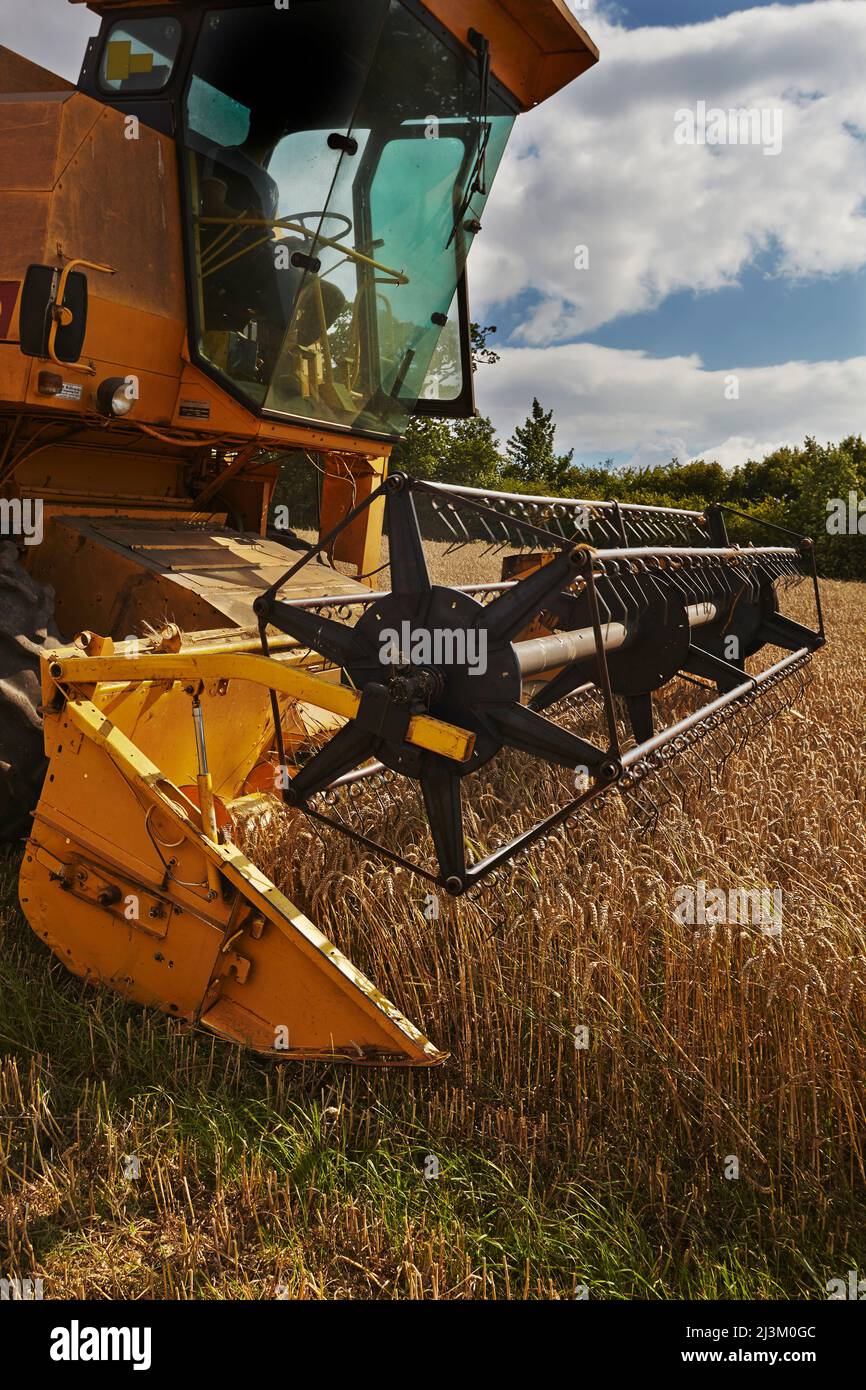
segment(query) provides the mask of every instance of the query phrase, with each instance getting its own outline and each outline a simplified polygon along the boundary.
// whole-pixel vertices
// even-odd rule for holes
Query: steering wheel
[[[223,228],[217,240],[225,236],[225,229],[235,230],[246,227],[272,231],[278,228],[288,232],[302,233],[307,237],[339,252],[352,262],[366,265],[388,277],[397,286],[409,284],[409,277],[401,270],[394,269],[348,246],[342,244],[339,239],[316,234],[316,230],[306,227],[306,221],[311,218],[336,220],[342,224],[344,235],[351,232],[353,223],[345,214],[324,210],[299,213],[280,218],[263,218],[242,214],[231,217],[198,214],[197,224]],[[271,238],[266,233],[257,241],[236,251],[224,262],[219,262],[220,252],[213,253],[213,258],[219,263],[210,265],[201,272],[205,278],[256,249]]]
[[[318,232],[323,220],[329,219],[337,222],[341,225],[333,238],[323,238],[323,244],[337,244],[335,237],[351,233],[353,224],[347,216],[326,210],[314,210],[300,213],[292,213],[276,220],[251,218],[243,215],[233,219],[209,218],[199,219],[211,223],[217,223],[235,228],[246,226],[260,226],[263,230],[268,227],[272,230],[280,229],[296,235],[302,232],[311,243],[316,241]],[[260,242],[255,242],[237,251],[232,259],[238,260],[260,247],[269,237],[264,235]],[[317,219],[315,228],[308,228],[305,223],[311,219]],[[353,255],[350,249],[341,247],[350,257]]]
[[[285,214],[281,221],[299,224],[311,238],[315,237],[315,232],[319,229],[307,229],[305,220],[313,218],[318,219],[320,223],[324,218],[340,222],[343,226],[341,232],[337,235],[345,235],[351,233],[353,225],[352,221],[346,216],[337,212],[324,210]]]

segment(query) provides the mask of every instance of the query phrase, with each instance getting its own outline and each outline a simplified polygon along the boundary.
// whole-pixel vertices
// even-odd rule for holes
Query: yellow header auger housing
[[[92,4],[103,20],[76,87],[0,48],[0,504],[6,541],[0,551],[0,833],[27,834],[19,896],[32,928],[76,974],[274,1056],[428,1065],[441,1055],[236,847],[238,822],[278,803],[347,835],[458,897],[515,855],[616,789],[632,794],[676,752],[726,755],[731,720],[797,686],[822,635],[781,615],[776,591],[815,569],[806,541],[741,551],[729,545],[722,516],[472,492],[387,475],[387,457],[415,411],[469,415],[473,408],[466,262],[515,118],[593,66],[599,54],[562,0],[307,0],[226,5]],[[464,830],[464,802],[499,757],[539,760],[566,773],[565,792],[548,816],[503,843]],[[321,473],[320,542],[306,548],[266,524],[281,464],[299,450],[317,454]],[[517,550],[489,583],[440,588],[428,576],[421,528],[458,545]],[[431,834],[426,864],[377,839],[377,797],[396,786],[415,791]],[[653,694],[683,675],[714,698],[660,728]],[[785,653],[756,675],[745,663],[768,644]],[[390,558],[380,563],[385,515]]]

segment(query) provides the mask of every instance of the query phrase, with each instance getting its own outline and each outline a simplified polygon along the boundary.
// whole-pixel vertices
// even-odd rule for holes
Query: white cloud
[[[710,291],[733,284],[762,248],[778,251],[777,272],[794,280],[855,270],[866,263],[866,151],[863,74],[866,69],[866,3],[862,0],[818,0],[811,4],[765,7],[682,28],[621,29],[600,17],[581,17],[602,50],[601,63],[555,99],[521,119],[492,198],[471,267],[473,302],[486,321],[522,291],[535,290],[542,299],[526,312],[518,338],[530,345],[563,342],[622,315],[654,308],[676,290]],[[677,145],[674,141],[675,112],[700,102],[725,109],[769,107],[783,112],[783,147],[778,157],[766,157],[761,147]],[[575,246],[589,245],[590,270],[574,269]]]
[[[77,82],[88,39],[98,31],[100,20],[83,4],[66,4],[55,0],[3,0],[3,13],[0,22],[0,43],[70,81]]]
[[[739,400],[725,399],[729,372],[707,370],[697,356],[656,359],[641,352],[610,349],[590,344],[569,344],[545,348],[507,348],[497,366],[480,370],[478,381],[480,407],[492,416],[504,441],[526,414],[533,391],[539,395],[545,408],[554,410],[560,449],[574,446],[580,454],[604,458],[622,453],[639,465],[702,456],[732,467],[783,444],[800,444],[808,433],[834,440],[863,430],[866,389],[866,357],[817,363],[795,362],[738,371]]]

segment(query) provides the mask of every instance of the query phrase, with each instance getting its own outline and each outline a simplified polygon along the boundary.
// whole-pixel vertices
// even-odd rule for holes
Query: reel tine
[[[666,751],[667,757],[666,773],[678,786],[678,795],[682,800],[694,786],[694,778],[683,777],[683,769],[688,772],[692,770],[687,759],[692,746],[687,734],[683,734],[680,738],[676,738]]]
[[[663,810],[668,808],[672,803],[672,796],[669,783],[665,779],[665,769],[661,754],[657,752],[650,755],[645,761],[645,771],[638,784],[641,800],[649,809],[649,817],[644,826],[651,833],[655,833]]]
[[[696,731],[684,755],[684,759],[692,776],[696,779],[696,783],[698,795],[702,796],[712,785],[712,770],[710,764],[705,755],[705,739]]]
[[[660,808],[651,795],[644,784],[644,779],[638,779],[633,788],[628,791],[628,809],[633,827],[639,834],[653,834],[657,827],[660,815]]]
[[[738,744],[737,739],[732,729],[733,714],[727,719],[719,719],[719,736],[722,743],[722,761],[720,769],[724,767],[730,759],[738,753]]]
[[[731,721],[731,730],[736,741],[735,751],[737,755],[741,754],[754,736],[753,701],[748,701]]]
[[[755,733],[761,733],[770,723],[779,711],[773,704],[773,688],[768,684],[756,697],[754,706],[755,726]]]

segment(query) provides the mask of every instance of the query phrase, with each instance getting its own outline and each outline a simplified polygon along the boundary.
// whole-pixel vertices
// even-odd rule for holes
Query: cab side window
[[[115,94],[160,92],[169,83],[180,46],[182,31],[179,21],[165,17],[120,20],[108,33],[100,68],[100,85],[106,90]]]

